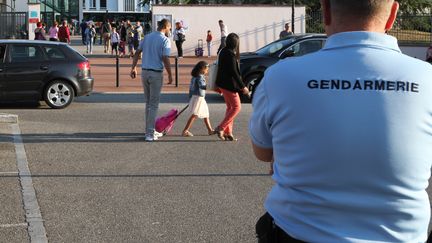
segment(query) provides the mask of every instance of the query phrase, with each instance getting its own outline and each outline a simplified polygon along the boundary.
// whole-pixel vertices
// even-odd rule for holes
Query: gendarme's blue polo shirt
[[[143,51],[142,60],[142,69],[151,69],[161,71],[163,71],[164,66],[162,57],[170,55],[171,43],[169,39],[159,31],[155,31],[145,36],[141,42],[138,49]]]
[[[250,136],[255,144],[264,148],[274,148],[274,185],[265,202],[265,207],[274,218],[277,225],[294,238],[309,242],[425,242],[430,215],[430,206],[426,191],[432,163],[432,66],[425,62],[403,55],[398,48],[396,39],[388,35],[368,32],[345,32],[330,36],[321,51],[301,57],[283,60],[268,69],[254,96],[253,104],[254,110],[250,122]]]

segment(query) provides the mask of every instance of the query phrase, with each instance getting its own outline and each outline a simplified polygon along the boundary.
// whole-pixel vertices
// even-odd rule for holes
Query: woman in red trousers
[[[217,126],[215,130],[218,136],[221,140],[232,141],[237,141],[233,134],[233,127],[234,121],[241,109],[241,105],[239,93],[248,94],[249,90],[245,86],[241,78],[239,66],[239,59],[240,55],[239,50],[239,36],[234,33],[230,33],[226,39],[226,46],[219,52],[218,65],[216,84],[222,93],[227,107],[225,116],[221,123]]]

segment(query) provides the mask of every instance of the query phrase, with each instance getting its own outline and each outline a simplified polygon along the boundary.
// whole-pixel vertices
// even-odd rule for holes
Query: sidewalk
[[[143,90],[140,78],[132,79],[129,75],[133,58],[119,58],[119,87],[116,87],[116,59],[109,54],[104,53],[104,46],[99,44],[99,39],[93,47],[93,54],[86,54],[86,47],[81,42],[81,36],[73,36],[71,42],[71,47],[88,58],[90,63],[92,75],[95,79],[94,88],[94,92],[100,92],[104,93],[108,92],[113,93],[142,93]],[[163,93],[187,93],[188,91],[191,77],[190,73],[194,65],[201,60],[211,63],[215,61],[216,57],[186,57],[178,60],[179,68],[179,72],[178,87],[175,87],[175,57],[170,58],[171,62],[171,68],[173,76],[173,84],[167,85],[168,79],[166,71],[164,69],[164,84],[162,90]],[[139,67],[142,61],[139,61],[138,66]],[[139,74],[141,73],[138,67]]]
[[[17,162],[13,137],[12,124],[17,123],[18,119],[16,115],[0,113],[0,169],[1,187],[0,205],[2,205],[2,209],[0,212],[0,238],[2,242],[29,242],[25,212],[22,205],[23,205]]]

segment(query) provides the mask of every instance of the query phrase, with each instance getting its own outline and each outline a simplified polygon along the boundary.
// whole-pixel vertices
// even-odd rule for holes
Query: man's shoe
[[[156,131],[154,131],[154,137],[157,137],[158,138],[163,136],[163,133],[160,133]]]
[[[152,142],[158,139],[159,138],[154,135],[146,135],[145,137],[145,141],[148,142]]]

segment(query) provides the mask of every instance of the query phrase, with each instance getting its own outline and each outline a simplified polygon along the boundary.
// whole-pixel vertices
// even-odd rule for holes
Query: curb
[[[18,123],[18,115],[2,113],[0,113],[0,123]]]

